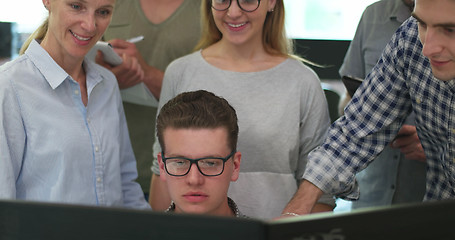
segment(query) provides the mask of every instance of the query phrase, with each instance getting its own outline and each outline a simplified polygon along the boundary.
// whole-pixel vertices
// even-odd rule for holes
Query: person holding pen
[[[115,49],[125,60],[122,65],[115,67],[110,66],[103,61],[102,57],[98,56],[97,62],[109,69],[116,75],[121,91],[129,132],[136,157],[139,176],[138,180],[145,195],[148,196],[150,186],[152,158],[157,157],[148,144],[154,140],[155,134],[155,122],[157,107],[157,100],[159,99],[164,72],[168,64],[175,59],[191,52],[199,39],[200,35],[200,0],[117,0],[112,22],[104,34],[104,40],[110,42]],[[165,209],[169,205],[159,206],[151,206],[155,209]],[[143,36],[143,40],[133,43],[136,36]],[[150,201],[153,205],[153,195]]]

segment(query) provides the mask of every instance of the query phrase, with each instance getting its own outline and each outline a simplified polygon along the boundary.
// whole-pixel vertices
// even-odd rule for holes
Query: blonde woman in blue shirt
[[[100,38],[109,24],[114,6],[116,0],[69,1],[65,0],[42,0],[50,16],[25,45],[26,52],[17,59],[2,66],[0,72],[0,199],[14,199],[75,204],[143,208],[149,207],[138,184],[134,180],[137,175],[134,156],[131,148],[116,79],[111,72],[83,58]]]

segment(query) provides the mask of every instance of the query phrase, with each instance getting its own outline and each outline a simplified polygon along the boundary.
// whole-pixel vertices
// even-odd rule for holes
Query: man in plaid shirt
[[[332,126],[324,143],[310,154],[304,175],[304,180],[294,197],[283,211],[286,215],[307,214],[323,192],[350,200],[359,199],[358,186],[355,179],[355,174],[365,168],[382,151],[385,146],[393,141],[405,119],[412,110],[416,116],[416,128],[427,158],[427,178],[425,200],[455,199],[455,55],[455,0],[416,0],[415,8],[412,16],[399,28],[386,47],[380,60],[359,88],[345,111],[345,115]]]

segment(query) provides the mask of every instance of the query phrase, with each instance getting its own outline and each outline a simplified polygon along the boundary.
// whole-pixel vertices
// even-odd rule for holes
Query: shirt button
[[[99,183],[101,182],[101,178],[99,176],[97,179],[98,184]]]
[[[75,95],[79,95],[79,92],[80,91],[76,90],[74,91]]]
[[[451,131],[454,135],[455,133],[455,129],[451,129]]]
[[[421,99],[420,98],[416,98],[416,102],[417,104],[421,104]]]
[[[97,146],[95,146],[95,151],[98,152],[99,151],[99,147]]]
[[[91,119],[89,118],[87,118],[87,122],[90,123],[91,121]]]

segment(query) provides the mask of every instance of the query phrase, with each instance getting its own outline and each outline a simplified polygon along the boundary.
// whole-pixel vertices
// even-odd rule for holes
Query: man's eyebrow
[[[437,27],[450,28],[455,28],[455,22],[449,22],[445,23],[438,23],[431,26]],[[411,16],[415,18],[418,22],[425,24],[426,24],[425,21],[424,21],[421,19],[413,12],[412,14],[411,12]]]

